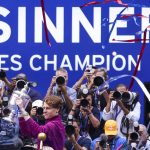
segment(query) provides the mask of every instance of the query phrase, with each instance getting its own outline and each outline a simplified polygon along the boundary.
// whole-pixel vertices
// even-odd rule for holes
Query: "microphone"
[[[44,133],[40,133],[38,134],[38,138],[40,141],[40,150],[43,150],[43,142],[46,138],[46,134]]]

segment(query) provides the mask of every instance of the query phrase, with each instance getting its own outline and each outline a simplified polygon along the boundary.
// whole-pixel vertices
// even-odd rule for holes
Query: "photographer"
[[[73,85],[73,90],[74,88],[77,92],[81,87],[82,85],[83,87],[83,83],[86,79],[87,82],[85,83],[86,87],[88,87],[89,90],[91,88],[89,87],[91,83],[91,79],[95,72],[96,68],[96,67],[89,65],[87,65],[85,70],[81,78]]]
[[[81,136],[80,137],[79,131],[80,133],[80,123],[77,121],[73,120],[73,124],[72,124],[74,132],[73,134],[69,132],[68,131],[71,131],[69,130],[67,131],[67,128],[66,130],[67,134],[66,132],[68,138],[69,139],[65,141],[65,145],[64,148],[65,146],[64,150],[90,150],[90,148],[91,140],[85,137]]]
[[[99,135],[102,131],[103,130],[99,128],[100,126],[100,117],[98,108],[94,107],[93,104],[92,94],[88,94],[85,100],[82,96],[81,100],[77,100],[74,104],[69,114],[73,115],[74,117],[79,119],[80,121],[80,133],[82,136],[94,139],[99,136]]]
[[[61,97],[63,101],[63,106],[61,112],[62,116],[62,120],[65,122],[69,113],[69,112],[71,109],[76,99],[76,91],[73,89],[67,86],[68,80],[68,75],[67,70],[63,69],[65,68],[61,68],[56,71],[56,76],[53,76],[52,80],[50,84],[50,88],[49,86],[46,96],[53,95],[51,94],[56,95]]]
[[[43,114],[43,101],[41,100],[37,100],[32,103],[32,108],[30,112],[31,117],[40,125],[41,125],[45,124],[45,120]]]
[[[1,80],[3,80],[8,88],[8,92],[9,96],[10,97],[13,91],[17,89],[17,82],[20,80],[21,81],[20,83],[22,82],[22,85],[21,84],[18,84],[19,86],[24,86],[23,83],[24,80],[24,84],[28,81],[26,75],[24,73],[20,73],[15,76],[16,77],[11,78],[11,82],[9,81],[6,75],[6,72],[5,71],[1,69],[0,72],[0,76]],[[40,99],[41,99],[41,94],[33,88],[31,86],[28,90],[28,94],[30,97],[32,101],[34,101]]]
[[[110,98],[104,110],[103,111],[103,119],[106,120],[113,119],[117,121],[118,129],[119,130],[118,133],[120,136],[126,137],[128,138],[129,133],[133,132],[134,131],[133,122],[138,121],[140,117],[141,110],[141,106],[139,102],[139,98],[137,94],[132,92],[128,91],[126,86],[123,84],[119,84],[116,88],[117,93],[118,93],[119,97],[115,98],[115,92],[110,93]],[[123,96],[124,93],[124,98]]]
[[[105,124],[104,129],[105,134],[101,134],[100,137],[92,141],[91,146],[91,150],[127,150],[128,148],[127,142],[125,138],[123,138],[118,135],[117,122],[113,120],[107,120]]]
[[[63,150],[63,148],[65,137],[65,130],[63,125],[61,121],[61,117],[60,117],[59,113],[62,103],[62,102],[61,98],[57,96],[52,95],[50,96],[45,98],[43,106],[43,113],[44,117],[46,120],[46,124],[44,125],[40,125],[35,122],[29,115],[25,110],[22,99],[18,97],[16,97],[16,104],[18,105],[20,113],[21,113],[19,117],[19,121],[21,132],[23,135],[34,138],[36,139],[39,133],[43,132],[47,135],[46,139],[44,143],[45,146],[49,146],[56,150]],[[38,147],[39,145],[39,139],[38,141]]]
[[[144,150],[148,150],[149,147],[150,149],[150,141],[148,133],[146,128],[143,124],[139,124],[137,128],[136,126],[137,130],[135,130],[135,132],[130,133],[129,143],[130,143],[131,148],[133,148],[132,146],[135,145],[134,147],[135,149],[139,150],[137,149]],[[132,144],[133,143],[135,144]]]

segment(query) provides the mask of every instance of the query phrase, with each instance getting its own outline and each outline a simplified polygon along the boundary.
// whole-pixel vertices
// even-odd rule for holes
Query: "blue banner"
[[[138,71],[136,76],[143,82],[149,82],[150,69],[148,69],[150,52],[149,36],[150,14],[150,5],[147,0],[139,2],[132,0],[121,1],[115,0],[110,1],[106,0],[101,1],[77,0],[57,0],[53,1],[47,0],[43,1],[45,7],[42,12],[41,0],[1,0],[0,5],[0,67],[7,71],[8,78],[10,78],[21,72],[27,74],[28,79],[32,81],[36,81],[38,85],[37,89],[44,95],[57,68],[63,67],[67,69],[69,74],[69,86],[72,86],[81,76],[85,67],[89,64],[100,67],[105,67],[108,71],[109,77],[125,74],[128,74],[132,75],[138,62],[140,56],[140,52],[143,48],[143,54],[137,70]],[[141,96],[143,94],[141,90],[135,82],[132,90],[141,92]],[[119,82],[124,82],[129,86],[131,78],[123,79]],[[117,82],[113,82],[112,86],[116,86]],[[43,16],[43,12],[45,12],[45,22]],[[144,33],[145,32],[146,37],[144,40]],[[146,45],[143,47],[144,41]]]

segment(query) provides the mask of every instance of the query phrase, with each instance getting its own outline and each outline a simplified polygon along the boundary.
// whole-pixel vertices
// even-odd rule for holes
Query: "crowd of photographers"
[[[150,146],[149,129],[150,123],[146,126],[139,123],[141,112],[141,107],[139,95],[137,92],[131,91],[123,84],[118,84],[115,89],[111,89],[108,84],[105,84],[108,79],[107,70],[104,68],[97,68],[89,65],[86,68],[81,78],[71,87],[68,86],[68,73],[66,69],[62,68],[58,69],[52,78],[46,94],[44,98],[41,97],[40,93],[33,88],[36,87],[36,83],[28,80],[25,74],[21,73],[12,78],[10,82],[5,71],[1,70],[0,73],[0,150],[24,150],[41,149],[40,139],[44,141],[44,145],[43,149],[56,150],[150,150]],[[44,138],[40,138],[39,134],[43,132],[47,136]]]

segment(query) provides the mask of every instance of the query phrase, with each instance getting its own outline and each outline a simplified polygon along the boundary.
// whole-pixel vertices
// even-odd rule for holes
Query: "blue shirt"
[[[128,148],[128,147],[127,143],[126,138],[120,137],[121,136],[116,136],[110,144],[109,142],[110,146],[110,150],[118,150],[119,149],[120,150],[119,148],[121,148],[121,150],[125,150],[129,149]],[[98,138],[94,139],[91,143],[90,149],[93,150],[95,149],[96,143],[96,142],[100,140],[101,139]]]

